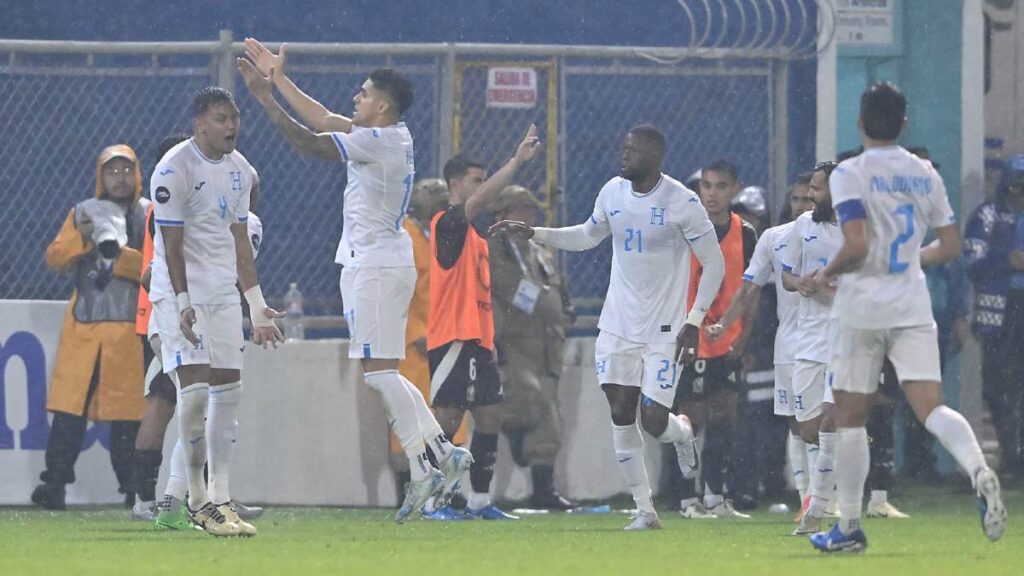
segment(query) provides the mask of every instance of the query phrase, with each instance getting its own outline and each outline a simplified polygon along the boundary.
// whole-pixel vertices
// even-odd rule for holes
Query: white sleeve
[[[598,195],[593,212],[586,222],[575,226],[560,228],[535,228],[533,239],[539,243],[555,248],[572,251],[583,251],[594,247],[610,235],[611,231],[607,215],[604,208],[604,197],[609,187],[607,183]]]
[[[152,199],[155,203],[154,214],[154,220],[157,226],[184,226],[187,212],[188,196],[191,189],[187,181],[186,175],[182,169],[168,163],[158,165],[154,171],[150,185]]]
[[[252,250],[253,258],[254,262],[258,257],[263,240],[263,226],[261,220],[255,214],[249,213],[247,223],[247,230],[250,243]]]
[[[802,241],[803,229],[802,222],[807,221],[804,219],[799,219],[794,224],[790,231],[790,236],[787,242],[786,249],[782,261],[782,270],[785,272],[790,272],[798,276],[802,276],[802,255],[803,239]]]
[[[714,227],[707,214],[706,210],[696,194],[689,192],[690,196],[684,206],[684,216],[680,224],[683,233],[686,240],[692,243],[696,239],[714,231]]]
[[[331,136],[339,150],[343,161],[368,162],[380,157],[381,150],[385,147],[383,134],[379,128],[357,128],[350,133],[338,132],[332,132]]]
[[[771,279],[772,267],[772,261],[771,256],[772,244],[771,240],[774,234],[766,232],[761,237],[756,244],[753,255],[749,264],[743,275],[743,279],[752,283],[758,286],[763,286]]]
[[[866,213],[863,201],[863,184],[859,176],[849,167],[842,163],[834,169],[829,178],[829,187],[832,200],[840,224],[853,220],[866,218]]]
[[[689,242],[691,249],[701,264],[703,269],[698,285],[693,307],[688,313],[688,319],[695,309],[703,319],[717,295],[725,273],[725,263],[716,234],[705,234]]]

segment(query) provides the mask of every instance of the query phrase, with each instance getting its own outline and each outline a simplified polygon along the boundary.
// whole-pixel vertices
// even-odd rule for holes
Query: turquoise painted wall
[[[908,128],[901,141],[904,146],[926,146],[937,163],[948,190],[951,204],[956,212],[960,209],[962,0],[901,0],[894,19],[901,30],[895,35],[901,39],[896,50],[885,54],[866,55],[847,52],[840,48],[837,60],[837,151],[859,147],[861,139],[856,125],[860,96],[866,86],[877,81],[891,81],[901,88],[908,99]],[[948,404],[956,409],[959,402],[960,374],[960,359],[958,354],[949,357],[944,378],[944,390]],[[952,459],[936,442],[939,472],[950,473],[956,468]],[[902,426],[897,425],[897,453],[902,452]],[[897,457],[897,469],[903,458]]]

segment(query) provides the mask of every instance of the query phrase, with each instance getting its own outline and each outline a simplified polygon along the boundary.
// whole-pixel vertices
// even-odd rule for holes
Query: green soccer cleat
[[[158,504],[158,509],[154,523],[156,529],[165,530],[188,530],[192,529],[194,525],[189,516],[185,503],[179,499],[169,495],[165,495],[164,499]]]

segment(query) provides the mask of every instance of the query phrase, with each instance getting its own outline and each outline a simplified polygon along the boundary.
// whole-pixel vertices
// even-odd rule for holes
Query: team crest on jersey
[[[654,225],[665,226],[665,221],[666,209],[659,207],[651,207],[651,217],[650,224]]]
[[[170,198],[170,192],[166,187],[160,186],[155,190],[154,197],[157,202],[164,204],[168,202]]]

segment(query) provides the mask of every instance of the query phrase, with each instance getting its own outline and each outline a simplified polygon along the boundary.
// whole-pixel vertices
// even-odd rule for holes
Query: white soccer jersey
[[[635,194],[630,181],[617,176],[605,184],[598,195],[593,213],[584,225],[588,235],[596,239],[612,235],[613,253],[609,287],[599,321],[599,329],[629,341],[643,344],[673,342],[685,320],[690,280],[690,241],[715,231],[697,195],[675,179],[663,174],[654,189],[646,195]]]
[[[783,270],[802,277],[825,267],[838,251],[842,244],[842,234],[838,224],[827,222],[817,223],[813,221],[812,212],[805,212],[796,219],[790,233],[783,260]],[[794,334],[795,359],[827,363],[829,354],[828,337],[828,325],[831,306],[822,303],[810,297],[804,297],[796,293],[799,303],[797,329]]]
[[[188,286],[191,302],[195,304],[227,304],[240,302],[236,287],[237,267],[234,238],[230,230],[232,223],[247,223],[250,194],[256,172],[238,150],[214,162],[204,156],[192,138],[173,147],[157,166],[151,179],[151,194],[155,207],[154,220],[159,227],[184,226],[184,253]],[[150,298],[154,301],[175,296],[169,277],[162,234],[156,233],[154,240],[154,254]]]
[[[797,329],[799,294],[785,290],[782,285],[781,277],[785,252],[794,223],[792,221],[766,230],[756,244],[753,256],[743,277],[757,286],[761,287],[770,282],[774,282],[777,294],[777,314],[779,325],[775,336],[774,353],[774,365],[789,364],[794,363],[795,345],[795,333]]]
[[[248,235],[253,255],[254,262],[257,259],[263,242],[263,227],[261,219],[255,213],[249,212],[248,214],[247,227]]]
[[[383,128],[370,128],[354,127],[351,133],[332,133],[331,135],[347,165],[347,183],[344,195],[343,230],[335,261],[343,266],[414,267],[411,238],[402,226],[414,184],[414,163],[413,140],[404,122]]]
[[[880,329],[931,324],[933,320],[930,296],[920,262],[920,248],[929,228],[939,228],[955,224],[955,217],[949,203],[944,183],[929,161],[920,159],[899,146],[870,148],[858,156],[841,163],[830,176],[830,190],[840,219],[844,221],[860,217],[867,218],[869,253],[861,267],[843,277],[833,307],[833,316],[842,318],[844,325],[862,329]]]

